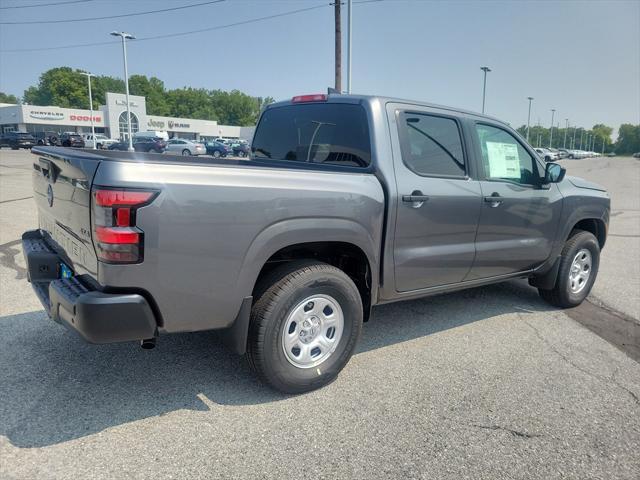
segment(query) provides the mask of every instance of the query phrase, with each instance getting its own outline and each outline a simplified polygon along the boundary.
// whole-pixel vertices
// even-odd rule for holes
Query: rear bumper
[[[69,327],[79,333],[87,342],[99,344],[147,339],[157,335],[157,323],[150,305],[142,295],[135,293],[105,293],[97,289],[81,277],[75,277],[63,279],[59,278],[60,257],[49,245],[39,230],[24,232],[22,239],[22,246],[27,266],[28,278],[45,309],[52,319]]]

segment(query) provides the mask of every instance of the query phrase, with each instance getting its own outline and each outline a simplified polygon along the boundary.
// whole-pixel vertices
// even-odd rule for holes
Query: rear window
[[[254,159],[268,159],[356,167],[368,167],[371,162],[371,151],[368,124],[365,110],[361,105],[329,103],[318,103],[276,107],[265,111],[257,127],[251,147]]]

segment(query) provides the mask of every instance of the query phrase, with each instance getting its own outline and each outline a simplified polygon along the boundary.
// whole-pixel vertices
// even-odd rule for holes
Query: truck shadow
[[[73,333],[50,321],[43,311],[0,317],[4,344],[0,352],[0,434],[8,438],[12,445],[22,448],[43,447],[93,434],[105,429],[156,416],[161,416],[181,409],[207,411],[220,405],[250,405],[277,401],[289,398],[263,385],[252,375],[244,359],[227,351],[213,332],[160,337],[156,350],[144,351],[134,344],[95,346],[86,344]],[[356,355],[497,316],[524,310],[547,311],[553,310],[539,299],[535,290],[522,282],[512,282],[452,294],[378,307],[372,320],[366,324]]]

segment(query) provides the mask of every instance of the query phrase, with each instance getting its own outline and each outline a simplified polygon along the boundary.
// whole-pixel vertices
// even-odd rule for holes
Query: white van
[[[152,131],[140,131],[133,134],[134,139],[137,138],[160,138],[166,141],[169,140],[169,136],[167,132],[165,131],[154,130]]]

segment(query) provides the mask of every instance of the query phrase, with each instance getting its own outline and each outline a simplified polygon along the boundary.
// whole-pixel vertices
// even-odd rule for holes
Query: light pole
[[[115,36],[121,37],[122,41],[123,53],[124,71],[125,81],[127,117],[128,147],[128,151],[134,152],[132,139],[131,124],[131,116],[130,107],[129,92],[128,71],[127,66],[126,39],[135,39],[135,36],[128,33],[114,31],[109,34]]]
[[[552,115],[551,120],[550,137],[549,144],[549,148],[553,147],[552,146],[552,145],[553,125],[555,112],[556,111],[555,109],[551,109]]]
[[[563,148],[566,149],[566,144],[567,134],[569,126],[569,121],[567,117],[565,120],[566,123],[564,135]]]
[[[93,149],[96,150],[96,143],[94,122],[93,107],[92,100],[91,77],[95,75],[88,72],[79,72],[87,77],[88,85],[88,90],[90,106],[91,128],[93,144]]]
[[[580,150],[583,150],[584,148],[583,139],[584,131],[585,130],[581,129],[580,146]]]
[[[527,124],[527,128],[526,139],[528,143],[529,141],[529,136],[530,122],[531,108],[533,97],[527,97],[527,99],[529,100],[528,117]]]
[[[483,89],[482,110],[483,115],[485,112],[485,107],[486,87],[486,83],[487,73],[491,71],[490,67],[485,66],[481,67],[481,69],[484,73]]]
[[[348,55],[347,64],[347,93],[350,94],[351,92],[352,65],[352,0],[348,0],[347,9],[347,57]]]
[[[572,141],[572,149],[575,149],[575,140],[576,136],[577,128],[578,127],[574,126],[574,129]]]

